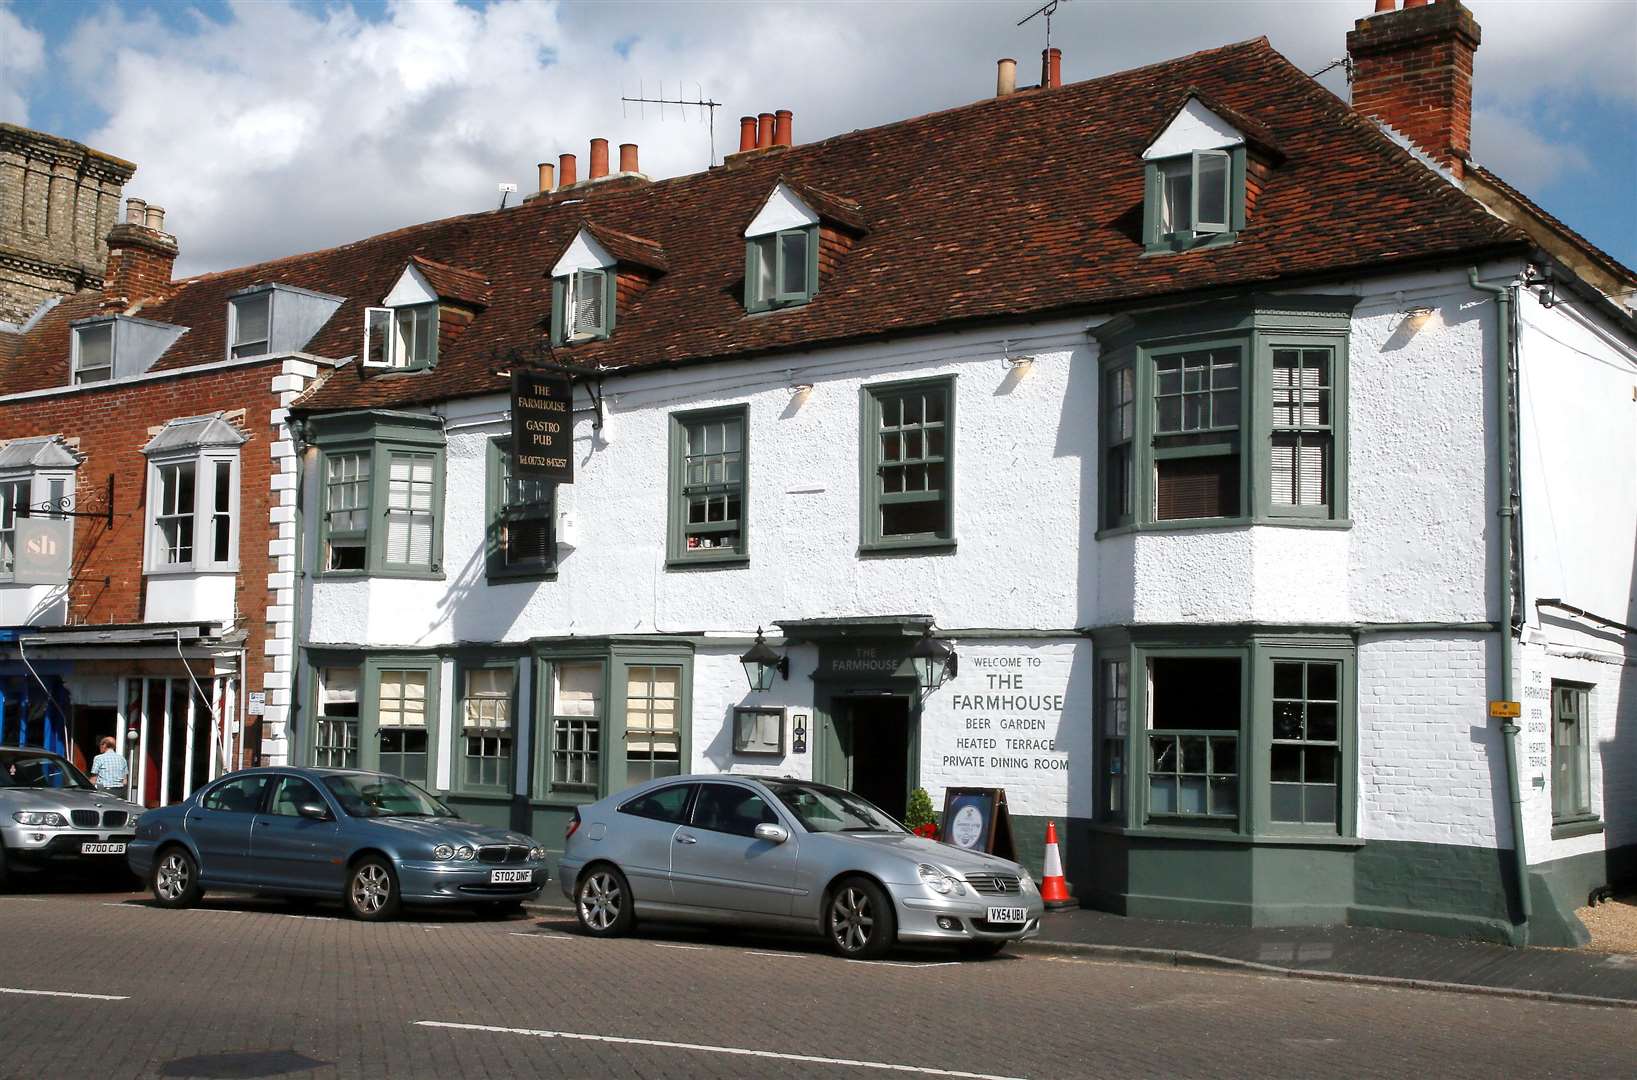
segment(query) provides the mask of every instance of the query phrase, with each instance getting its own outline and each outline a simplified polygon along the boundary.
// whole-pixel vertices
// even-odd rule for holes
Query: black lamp
[[[765,641],[762,629],[759,626],[755,641],[748,652],[739,657],[753,692],[764,692],[771,689],[775,672],[788,680],[789,658],[776,653]]]
[[[910,652],[922,694],[930,694],[958,673],[958,658],[952,647],[933,637],[932,629],[929,624]]]

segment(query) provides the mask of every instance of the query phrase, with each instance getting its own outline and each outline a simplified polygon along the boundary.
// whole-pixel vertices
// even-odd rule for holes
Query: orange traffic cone
[[[1043,873],[1040,890],[1046,909],[1060,909],[1076,906],[1069,894],[1063,871],[1054,822],[1048,820],[1046,837]]]

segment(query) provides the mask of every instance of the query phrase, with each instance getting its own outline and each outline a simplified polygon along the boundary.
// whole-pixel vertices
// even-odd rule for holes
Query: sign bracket
[[[115,485],[115,476],[111,472],[107,478],[102,509],[76,510],[70,508],[76,496],[65,495],[56,500],[46,500],[34,505],[27,504],[16,506],[14,513],[17,517],[45,516],[50,518],[101,519],[106,528],[112,529]]]

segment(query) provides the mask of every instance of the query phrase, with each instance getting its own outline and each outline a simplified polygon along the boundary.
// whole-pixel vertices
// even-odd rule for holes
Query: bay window
[[[464,671],[464,692],[461,704],[461,722],[459,764],[456,786],[465,791],[507,793],[512,790],[514,725],[513,701],[516,668],[508,662],[503,666],[470,667]]]
[[[319,519],[317,562],[322,575],[441,577],[444,458],[442,420],[435,416],[403,413],[383,414],[353,413],[315,423],[309,438],[321,451],[316,511]]]
[[[18,508],[30,504],[30,481],[26,479],[0,479],[0,581],[12,574],[15,564],[15,528]]]
[[[182,458],[159,458],[150,461],[148,510],[149,522],[147,572],[230,572],[237,567],[237,540],[239,452],[213,450]]]
[[[594,792],[600,790],[605,668],[601,661],[565,661],[553,665],[553,684],[550,735],[549,784],[555,790]]]
[[[428,683],[436,672],[423,669],[382,668],[376,671],[376,737],[378,741],[377,766],[381,771],[394,774],[426,786],[429,780],[429,744]]]
[[[1190,309],[1119,316],[1093,331],[1101,346],[1100,519],[1101,528],[1205,527],[1246,523],[1323,526],[1346,523],[1346,350],[1353,299],[1347,296],[1255,296],[1249,301],[1212,302]]]
[[[437,784],[439,732],[439,658],[427,655],[360,656],[323,653],[310,657],[309,699],[313,723],[305,737],[305,756],[315,767],[363,769],[393,773],[430,789]]]
[[[322,768],[356,768],[359,764],[360,673],[359,667],[331,666],[318,669],[315,718],[312,745],[312,765]]]
[[[644,665],[628,667],[626,671],[625,747],[626,785],[632,785],[656,778],[680,774],[681,751],[679,723],[681,668],[676,666]]]

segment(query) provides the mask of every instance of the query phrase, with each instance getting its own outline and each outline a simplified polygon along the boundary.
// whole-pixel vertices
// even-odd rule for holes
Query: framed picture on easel
[[[1016,859],[1016,850],[1004,788],[947,788],[939,838],[943,842],[968,850],[987,853],[1010,859]]]

